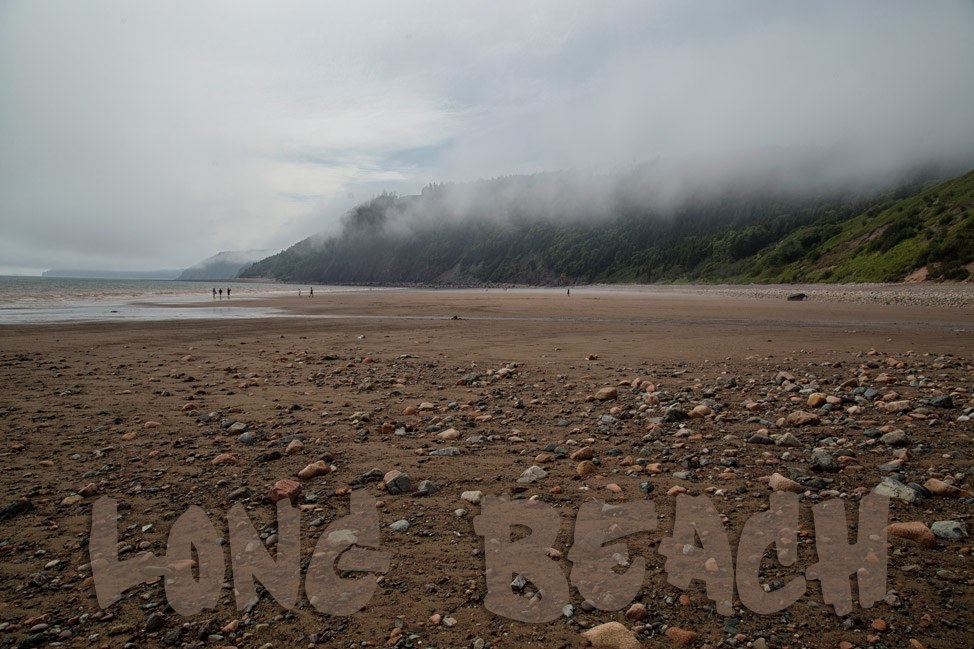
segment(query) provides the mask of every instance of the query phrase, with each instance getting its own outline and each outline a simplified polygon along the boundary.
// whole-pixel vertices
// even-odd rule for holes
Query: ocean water
[[[181,281],[59,278],[12,276],[0,276],[0,324],[38,323],[76,321],[143,320],[257,317],[282,314],[278,309],[255,307],[229,307],[228,297],[213,300],[212,288],[231,289],[232,300],[295,294],[299,286],[273,283],[227,282],[219,284]],[[349,289],[314,286],[316,294]],[[190,303],[206,303],[208,308],[186,308]]]

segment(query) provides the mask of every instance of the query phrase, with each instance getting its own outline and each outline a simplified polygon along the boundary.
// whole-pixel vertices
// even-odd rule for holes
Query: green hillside
[[[892,202],[879,202],[850,220],[824,219],[820,222],[801,227],[758,253],[741,270],[741,278],[757,281],[868,282],[892,282],[904,280],[911,272],[926,268],[928,279],[967,280],[971,274],[970,264],[974,261],[974,171],[904,199]]]
[[[973,172],[941,184],[915,182],[876,194],[792,195],[766,187],[728,188],[704,194],[692,194],[675,203],[658,206],[629,179],[614,179],[601,187],[607,197],[594,201],[566,174],[545,174],[483,181],[464,187],[461,202],[455,186],[430,186],[419,196],[384,195],[356,207],[347,215],[341,235],[329,238],[311,237],[246,269],[241,276],[324,283],[489,283],[557,284],[604,282],[864,282],[901,281],[916,269],[926,268],[931,280],[968,280],[974,260],[974,176]]]

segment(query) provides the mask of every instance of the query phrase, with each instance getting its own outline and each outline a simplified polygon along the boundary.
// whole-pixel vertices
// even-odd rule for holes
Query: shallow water
[[[229,301],[248,298],[293,295],[303,286],[274,283],[225,282],[221,284],[182,281],[94,279],[0,276],[0,324],[19,324],[76,321],[147,320],[262,317],[286,314],[275,308],[263,307],[229,308]],[[314,286],[316,293],[340,292],[350,290],[343,287]],[[213,298],[212,288],[230,290],[232,297]],[[212,308],[187,308],[187,304],[212,303]]]

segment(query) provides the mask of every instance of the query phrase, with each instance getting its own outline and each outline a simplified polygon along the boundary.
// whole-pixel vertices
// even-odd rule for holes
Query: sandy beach
[[[888,536],[888,595],[876,604],[839,617],[824,601],[817,581],[785,612],[760,616],[736,602],[731,616],[720,616],[700,580],[684,591],[667,583],[659,541],[673,532],[676,493],[707,494],[721,515],[733,549],[749,516],[768,508],[773,473],[795,482],[801,505],[797,564],[782,568],[769,548],[761,577],[775,589],[816,561],[813,504],[839,498],[853,522],[859,499],[892,476],[917,485],[909,501],[891,498],[889,523],[957,521],[973,532],[974,313],[968,288],[926,301],[919,286],[865,300],[814,293],[799,303],[774,294],[674,288],[663,291],[572,289],[399,290],[233,300],[219,308],[276,310],[280,317],[72,323],[0,326],[0,467],[0,639],[18,646],[225,646],[582,647],[582,630],[611,621],[624,622],[645,646],[688,646],[849,647],[966,647],[974,636],[971,539],[933,536],[931,541]],[[228,584],[215,609],[187,617],[168,609],[162,583],[135,586],[106,611],[97,604],[87,548],[94,502],[105,495],[118,500],[121,559],[143,550],[163,555],[172,522],[192,504],[202,507],[219,533],[227,536],[226,511],[241,502],[273,553],[277,530],[268,491],[283,478],[300,483],[301,553],[308,560],[322,530],[349,511],[349,491],[361,488],[377,500],[382,546],[392,560],[365,609],[348,616],[322,615],[304,596],[290,612],[265,594],[252,610],[238,611]],[[573,587],[564,616],[542,625],[513,621],[487,611],[484,547],[472,524],[480,506],[460,498],[467,491],[536,501],[557,511],[562,525],[551,556],[568,578],[573,522],[582,504],[596,499],[622,504],[652,499],[660,522],[656,531],[627,537],[629,557],[644,556],[648,569],[634,609],[594,610]],[[409,476],[406,493],[390,493],[381,480],[393,469]],[[319,460],[328,468],[324,475],[300,480],[295,474]],[[930,493],[930,482],[961,488],[953,497]],[[208,310],[214,304],[200,301],[179,308]],[[519,482],[534,465],[543,471]]]

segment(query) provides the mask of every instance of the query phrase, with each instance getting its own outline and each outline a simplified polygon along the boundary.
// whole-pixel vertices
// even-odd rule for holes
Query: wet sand
[[[701,634],[695,645],[739,645],[765,637],[771,647],[906,646],[912,638],[927,647],[965,647],[972,641],[971,540],[939,540],[933,549],[890,536],[888,600],[841,618],[824,605],[816,581],[787,612],[761,617],[737,605],[730,625],[696,581],[686,593],[666,582],[658,541],[673,531],[675,487],[709,496],[723,515],[733,548],[746,519],[768,505],[768,477],[776,472],[802,483],[802,539],[797,568],[780,568],[768,558],[766,579],[787,579],[815,561],[811,505],[826,497],[843,497],[850,520],[858,498],[878,484],[896,459],[906,483],[936,478],[972,488],[974,311],[965,306],[779,300],[709,291],[495,290],[404,290],[233,301],[226,309],[273,308],[288,317],[0,326],[0,412],[3,506],[20,500],[32,508],[0,522],[0,637],[48,643],[62,635],[66,646],[161,646],[169,641],[212,646],[348,646],[366,641],[375,646],[581,646],[580,631],[611,620],[625,623],[645,646],[671,645],[664,631],[674,625]],[[391,567],[365,609],[348,617],[323,616],[304,599],[292,613],[265,597],[247,614],[235,610],[229,589],[215,610],[185,618],[165,608],[165,591],[159,583],[130,589],[124,600],[102,613],[94,597],[86,545],[94,500],[104,494],[125,502],[119,523],[121,544],[163,554],[172,521],[191,504],[201,505],[224,535],[227,510],[240,501],[266,537],[274,532],[274,508],[263,500],[268,488],[321,457],[337,471],[302,482],[302,548],[309,553],[325,525],[348,512],[348,489],[360,486],[379,501],[382,548],[391,553]],[[621,503],[653,498],[661,518],[656,532],[631,537],[629,554],[646,556],[648,568],[639,599],[650,612],[637,621],[620,612],[587,611],[577,590],[571,590],[572,615],[540,626],[511,621],[486,611],[483,546],[471,523],[479,508],[459,498],[467,490],[520,498],[536,497],[558,511],[563,527],[554,547],[567,555],[575,514],[592,498]],[[916,505],[892,500],[890,521],[959,520],[973,533],[971,498],[929,498]],[[389,494],[368,472],[398,469],[437,488],[432,495]],[[810,468],[811,450],[819,445],[835,457],[855,457],[825,474]],[[598,472],[580,479],[570,453],[590,446]],[[770,439],[787,433],[798,439],[798,447],[749,442],[756,434]],[[784,418],[798,410],[814,414],[818,423],[792,427]],[[687,413],[702,405],[700,418],[663,421],[671,406]],[[807,405],[812,393],[840,398],[832,409]],[[516,481],[533,464],[549,474],[534,484]],[[608,385],[618,388],[616,399],[595,402],[591,396]],[[905,442],[881,442],[874,433],[905,432]],[[297,434],[304,448],[273,459]],[[460,456],[430,456],[430,451],[455,446]],[[411,524],[403,533],[387,527],[402,518]]]

